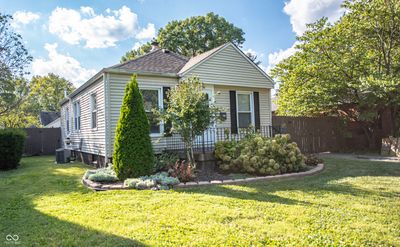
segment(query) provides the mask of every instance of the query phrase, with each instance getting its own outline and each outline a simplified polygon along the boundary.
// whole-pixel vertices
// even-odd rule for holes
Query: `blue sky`
[[[245,40],[242,50],[256,53],[262,63],[262,68],[268,71],[278,62],[294,52],[295,37],[303,32],[306,24],[324,16],[328,17],[332,20],[336,20],[342,13],[340,6],[341,0],[290,0],[286,1],[274,0],[245,1],[241,0],[205,0],[201,1],[193,0],[135,0],[127,1],[121,0],[81,1],[42,1],[22,0],[7,1],[1,0],[0,5],[0,11],[14,16],[13,27],[22,35],[27,47],[34,58],[30,70],[32,75],[54,72],[69,79],[78,86],[102,68],[118,63],[122,55],[136,45],[147,41],[156,35],[158,29],[166,25],[169,21],[197,15],[203,15],[211,11],[224,17],[245,32]]]

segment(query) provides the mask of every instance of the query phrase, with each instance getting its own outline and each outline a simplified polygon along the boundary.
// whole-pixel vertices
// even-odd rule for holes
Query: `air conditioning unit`
[[[72,151],[67,149],[61,148],[56,150],[56,160],[57,164],[61,164],[68,163],[70,162],[71,152]]]

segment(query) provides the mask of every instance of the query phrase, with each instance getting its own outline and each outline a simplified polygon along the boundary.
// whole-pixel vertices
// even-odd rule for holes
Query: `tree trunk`
[[[397,106],[392,106],[390,110],[390,115],[391,126],[392,128],[390,132],[393,137],[399,137],[400,135],[400,126],[398,124],[397,114],[398,112]]]
[[[367,139],[368,143],[368,149],[373,150],[377,149],[376,148],[376,145],[373,131],[369,130],[371,129],[363,123],[361,123],[362,129]]]

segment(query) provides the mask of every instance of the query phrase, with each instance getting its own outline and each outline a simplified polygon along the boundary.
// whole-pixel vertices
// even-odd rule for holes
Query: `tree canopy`
[[[26,96],[28,83],[23,79],[20,78],[28,72],[24,71],[31,61],[32,59],[25,47],[24,47],[21,35],[15,33],[10,24],[12,18],[11,16],[0,13],[0,116],[6,114],[11,111],[21,103],[22,99]]]
[[[378,121],[386,110],[390,113],[393,127],[392,134],[399,130],[400,82],[400,2],[393,0],[348,0],[343,3],[343,7],[347,10],[340,20],[332,24],[325,17],[309,25],[305,33],[298,38],[297,52],[277,65],[272,71],[272,75],[281,83],[278,94],[278,115],[334,115],[341,116],[348,120],[357,121],[363,124],[366,135],[371,137],[378,125]]]
[[[64,97],[64,90],[68,94],[75,90],[75,88],[73,84],[64,78],[50,72],[47,76],[34,76],[31,81],[30,86],[30,90],[29,99],[32,104],[36,104],[38,109],[42,111],[60,111],[59,103]]]
[[[168,23],[164,28],[159,28],[158,35],[154,40],[158,41],[161,47],[185,56],[191,57],[212,49],[228,42],[231,42],[240,47],[245,41],[243,30],[235,26],[224,18],[211,12],[203,16],[195,16],[187,18],[183,20],[174,20]],[[150,41],[137,49],[128,52],[121,58],[121,62],[129,60],[139,55],[143,55],[151,49]]]

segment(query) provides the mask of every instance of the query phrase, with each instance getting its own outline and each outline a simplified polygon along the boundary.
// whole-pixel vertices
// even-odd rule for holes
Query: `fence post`
[[[205,130],[202,134],[202,152],[204,155],[205,151],[205,145],[204,136]]]

